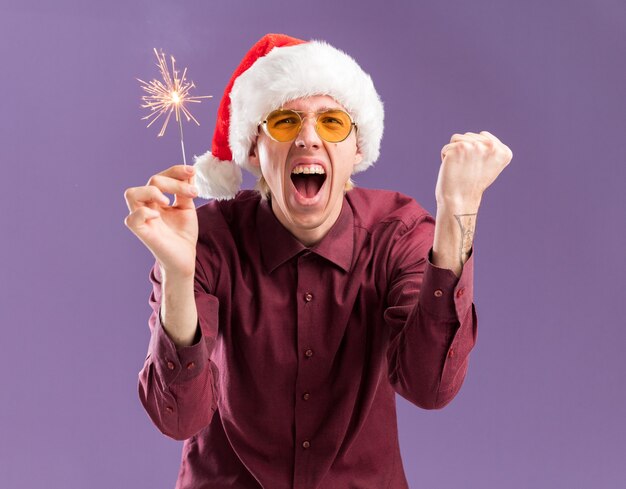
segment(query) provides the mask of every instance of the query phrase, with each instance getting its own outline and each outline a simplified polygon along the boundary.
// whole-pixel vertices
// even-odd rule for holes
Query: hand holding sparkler
[[[197,190],[193,183],[195,170],[193,166],[175,165],[151,177],[145,186],[127,188],[124,195],[130,213],[125,219],[124,223],[142,242],[152,253],[161,266],[162,271],[173,279],[182,280],[193,278],[195,271],[196,246],[198,237],[198,219],[193,200],[197,195]],[[165,193],[175,195],[174,203],[170,206],[170,201]]]
[[[181,147],[184,166],[186,162],[183,133],[181,112],[186,116],[187,121],[193,120],[199,127],[199,123],[186,107],[185,103],[200,103],[200,99],[207,98],[212,98],[212,96],[193,96],[189,95],[190,90],[196,86],[193,82],[186,82],[187,67],[184,69],[181,77],[178,76],[179,72],[175,68],[175,59],[170,55],[172,73],[170,75],[164,53],[158,53],[155,47],[154,51],[158,61],[157,64],[163,81],[154,79],[149,82],[136,78],[141,84],[142,89],[149,93],[141,98],[144,103],[141,107],[150,109],[150,113],[141,119],[144,120],[152,118],[147,127],[149,127],[163,115],[167,113],[166,117],[158,137],[163,136],[171,116],[174,112],[176,120],[179,124]]]

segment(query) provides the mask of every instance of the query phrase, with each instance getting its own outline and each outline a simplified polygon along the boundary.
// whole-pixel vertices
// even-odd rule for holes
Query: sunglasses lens
[[[346,139],[352,131],[352,121],[349,115],[344,111],[334,109],[319,113],[317,117],[316,128],[318,135],[323,139],[329,142],[340,142]],[[277,110],[270,113],[267,117],[265,123],[265,127],[270,136],[277,141],[282,142],[289,142],[294,140],[297,136],[302,126],[302,120],[300,116],[296,111],[290,110]]]
[[[320,137],[330,142],[340,142],[346,139],[349,135],[352,129],[352,122],[349,115],[345,112],[341,110],[331,110],[320,113],[317,120],[317,130]]]
[[[270,113],[267,117],[266,128],[271,137],[278,141],[283,142],[292,141],[297,135],[301,126],[301,120],[299,116],[296,112],[289,110],[277,110]]]

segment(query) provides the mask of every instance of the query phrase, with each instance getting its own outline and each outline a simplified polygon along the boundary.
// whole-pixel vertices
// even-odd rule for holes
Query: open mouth
[[[308,199],[316,196],[321,189],[326,179],[326,175],[322,167],[316,164],[314,167],[296,167],[292,172],[291,179],[295,188],[300,195]]]

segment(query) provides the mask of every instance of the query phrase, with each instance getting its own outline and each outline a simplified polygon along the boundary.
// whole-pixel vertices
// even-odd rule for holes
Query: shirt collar
[[[337,265],[345,271],[349,271],[352,260],[354,241],[354,218],[352,209],[344,194],[341,212],[336,221],[324,238],[317,244],[309,248],[301,243],[278,221],[271,208],[269,200],[261,200],[257,213],[257,225],[263,262],[267,272],[272,273],[276,268],[303,251],[311,251]]]

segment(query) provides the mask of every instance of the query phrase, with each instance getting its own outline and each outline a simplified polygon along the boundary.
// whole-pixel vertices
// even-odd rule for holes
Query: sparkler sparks
[[[149,94],[140,97],[144,103],[141,107],[150,109],[150,113],[141,120],[152,119],[146,127],[150,127],[157,119],[166,114],[164,122],[157,137],[163,137],[171,116],[174,112],[176,120],[179,124],[181,145],[184,165],[186,161],[182,125],[182,114],[184,114],[188,122],[192,120],[199,126],[200,124],[187,108],[185,103],[200,103],[200,99],[213,97],[211,95],[205,96],[189,96],[190,89],[195,88],[195,83],[186,81],[187,67],[179,78],[179,71],[175,69],[175,59],[171,55],[171,75],[168,66],[164,52],[159,53],[155,47],[154,51],[158,61],[157,65],[163,81],[154,79],[149,82],[138,79],[143,90]]]

